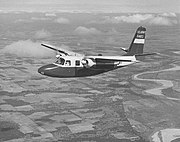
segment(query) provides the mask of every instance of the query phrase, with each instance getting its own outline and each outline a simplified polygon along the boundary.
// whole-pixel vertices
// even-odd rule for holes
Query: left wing
[[[95,67],[100,66],[103,68],[104,67],[110,66],[108,67],[117,66],[115,67],[122,66],[126,66],[137,62],[136,58],[134,57],[136,56],[85,56],[85,58],[84,58],[82,63],[84,66],[89,68],[95,65],[97,66]]]
[[[85,56],[83,55],[78,53],[72,52],[74,51],[69,51],[65,49],[61,48],[58,48],[54,46],[46,44],[40,44],[43,46],[50,49],[55,51],[59,53],[60,55],[65,56]]]
[[[90,58],[93,59],[98,62],[98,61],[101,62],[111,62],[112,60],[112,62],[116,61],[125,62],[131,62],[136,60],[135,57],[136,56],[86,56],[86,58]]]

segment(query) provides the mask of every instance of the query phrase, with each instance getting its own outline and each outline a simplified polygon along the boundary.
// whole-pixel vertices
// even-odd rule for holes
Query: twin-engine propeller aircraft
[[[121,49],[126,52],[126,54],[121,56],[104,56],[100,55],[96,56],[88,56],[76,54],[74,54],[71,52],[60,50],[52,46],[44,44],[40,44],[43,46],[56,51],[60,54],[56,56],[57,60],[54,63],[43,66],[38,69],[38,71],[40,74],[52,77],[64,78],[75,77],[83,77],[96,75],[116,69],[120,68],[139,62],[137,59],[138,56],[141,56],[152,55],[156,53],[143,54],[143,49],[145,41],[145,34],[146,28],[145,28],[141,26],[137,30],[130,46],[128,49],[122,48]]]

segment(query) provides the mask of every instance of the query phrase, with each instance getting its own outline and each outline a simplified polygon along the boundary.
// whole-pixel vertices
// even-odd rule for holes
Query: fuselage
[[[54,63],[43,66],[38,69],[38,72],[44,75],[52,77],[66,78],[71,77],[81,77],[97,75],[102,73],[106,72],[132,64],[136,62],[136,60],[135,56],[85,56],[87,57],[79,56],[60,56]]]

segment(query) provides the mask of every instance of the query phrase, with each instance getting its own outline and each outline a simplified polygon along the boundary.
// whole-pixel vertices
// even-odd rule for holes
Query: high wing
[[[86,56],[86,58],[89,58],[95,60],[97,62],[106,62],[113,61],[111,62],[118,61],[123,62],[121,61],[126,62],[131,62],[136,60],[135,57],[136,56]]]
[[[85,55],[81,54],[71,51],[58,47],[52,46],[53,45],[44,44],[40,44],[43,46],[50,49],[55,51],[59,53],[57,54],[60,54],[62,56],[83,56]]]
[[[92,59],[93,61],[105,63],[108,62],[106,63],[111,62],[117,62],[115,61],[122,62],[128,62],[126,63],[131,62],[139,62],[139,60],[137,60],[137,57],[146,56],[156,55],[159,53],[155,53],[155,52],[153,53],[147,53],[137,54],[130,56],[123,56],[125,55],[121,56],[87,56],[83,59]]]
[[[106,69],[113,68],[123,67],[131,64],[139,62],[140,61],[136,60],[136,57],[134,56],[85,56],[83,60],[82,61],[83,66],[87,68],[101,69],[104,68]]]
[[[88,56],[84,57],[85,63],[83,60],[83,64],[87,67],[90,67],[96,65],[113,65],[122,66],[126,66],[131,64],[140,62],[141,58],[137,58],[137,57],[146,56],[152,55],[156,55],[158,53],[143,53],[145,54],[141,53],[143,54],[139,53],[141,54],[137,54],[130,56]]]

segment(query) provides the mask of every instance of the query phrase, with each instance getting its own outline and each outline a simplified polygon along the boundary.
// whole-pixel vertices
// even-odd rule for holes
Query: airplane
[[[73,53],[75,52],[70,52],[63,50],[58,49],[55,47],[50,45],[44,44],[40,44],[43,46],[58,52],[59,54],[60,55],[56,55],[57,60],[54,63],[46,65],[43,66],[38,69],[38,72],[43,75],[51,77],[63,78],[82,77],[92,76],[96,75],[110,71],[120,68],[139,62],[139,60],[137,60],[137,57],[142,56],[153,55],[156,53],[143,53],[143,51],[145,40],[145,34],[146,28],[141,26],[136,30],[136,31],[133,39],[128,49],[124,48],[121,48],[126,54],[119,56],[103,56],[100,54],[97,56],[87,56],[79,54]]]

